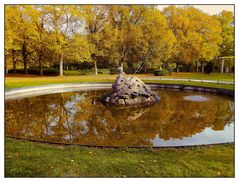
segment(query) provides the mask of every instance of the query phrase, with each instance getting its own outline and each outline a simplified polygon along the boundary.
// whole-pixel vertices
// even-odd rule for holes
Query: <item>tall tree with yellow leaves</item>
[[[222,43],[220,47],[220,55],[219,55],[221,58],[221,72],[223,72],[224,68],[224,59],[226,56],[226,72],[228,72],[229,66],[233,65],[234,57],[234,17],[232,12],[228,11],[222,11],[217,17],[220,23],[222,30],[221,34],[222,38]]]
[[[31,20],[27,14],[27,9],[25,6],[17,5],[8,5],[10,6],[6,6],[6,35],[8,36],[11,31],[12,33],[11,39],[5,39],[6,41],[6,48],[9,49],[9,46],[12,47],[12,51],[20,50],[21,58],[23,60],[24,68],[24,73],[27,74],[28,63],[30,59],[31,58],[29,58],[32,53],[31,45],[32,47],[32,42],[36,37],[33,25],[31,21]],[[14,60],[14,55],[13,58]]]
[[[168,22],[169,27],[173,32],[177,40],[174,49],[173,59],[177,64],[177,71],[179,71],[179,64],[197,63],[200,59],[202,66],[202,73],[204,70],[204,65],[205,61],[209,61],[219,54],[219,47],[221,43],[221,28],[219,23],[216,18],[204,13],[201,11],[191,6],[189,7],[185,7],[181,8],[181,7],[170,6],[164,9],[164,14]]]
[[[85,27],[85,32],[88,38],[88,42],[91,46],[92,48],[91,52],[91,57],[93,61],[94,65],[95,76],[98,72],[97,66],[97,62],[104,56],[104,48],[103,41],[107,40],[103,38],[103,34],[102,31],[107,24],[107,10],[106,6],[102,5],[87,5],[81,7],[82,16],[84,17],[84,23],[85,21],[84,29]]]
[[[16,41],[18,38],[17,32],[17,28],[16,24],[20,21],[20,13],[19,9],[15,6],[6,6],[5,9],[5,14],[6,12],[5,19],[5,40],[4,38],[5,45],[4,49],[5,53],[5,69],[7,73],[9,62],[9,60],[12,64],[12,68],[13,66],[14,73],[16,73],[16,58],[17,52],[19,52],[21,50],[20,45],[18,45]]]
[[[46,31],[51,33],[52,43],[52,49],[54,49],[59,57],[59,72],[60,76],[63,76],[63,65],[65,54],[65,50],[68,49],[69,51],[69,45],[72,41],[75,33],[80,29],[82,25],[81,25],[78,12],[78,7],[74,5],[49,5],[45,7],[44,7],[47,14]]]
[[[116,35],[115,45],[113,51],[115,52],[114,57],[118,62],[123,69],[123,63],[127,62],[128,64],[137,63],[141,66],[135,71],[139,71],[143,65],[148,61],[155,60],[156,57],[159,60],[166,60],[170,57],[172,49],[173,43],[175,40],[174,36],[170,30],[168,30],[167,23],[163,16],[156,7],[152,6],[141,6],[134,5],[130,6],[124,6],[112,7],[109,11],[109,20],[112,26],[112,31],[114,31]]]

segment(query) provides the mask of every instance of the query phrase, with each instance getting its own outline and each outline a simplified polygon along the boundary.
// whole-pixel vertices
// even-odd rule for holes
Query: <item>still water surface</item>
[[[160,96],[160,102],[152,106],[137,108],[129,108],[125,109],[119,108],[111,108],[104,105],[96,100],[106,93],[110,90],[82,91],[52,94],[39,96],[7,101],[5,107],[5,128],[6,136],[16,137],[26,139],[64,143],[70,143],[83,145],[102,146],[126,146],[130,147],[137,146],[152,146],[156,147],[161,146],[180,146],[234,142],[234,101],[228,97],[211,94],[195,92],[186,92],[177,90],[161,89],[155,90]]]

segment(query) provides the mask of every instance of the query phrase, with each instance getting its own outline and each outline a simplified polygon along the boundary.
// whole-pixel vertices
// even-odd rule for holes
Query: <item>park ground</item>
[[[142,149],[130,148],[122,148],[118,149],[112,148],[102,148],[71,146],[64,146],[45,144],[5,138],[5,177],[28,177],[32,176],[37,177],[234,177],[234,145],[230,144],[177,148],[161,148],[157,149],[149,148]],[[5,78],[5,89],[17,88],[21,87],[42,85],[47,84],[65,83],[86,82],[113,82],[116,75],[80,76],[48,77],[14,75],[7,75]],[[210,74],[210,75],[191,73],[175,73],[169,78],[187,78],[211,80],[234,81],[234,74]],[[147,80],[147,82],[171,83],[215,87],[221,88],[234,89],[234,85],[192,82],[151,80]],[[136,75],[143,79],[153,75]]]
[[[234,177],[234,147],[232,144],[224,145],[217,145],[193,147],[177,148],[144,149],[122,148],[118,149],[114,148],[99,148],[89,147],[67,146],[60,146],[21,141],[10,139],[6,139],[5,150],[5,177],[28,177],[32,176],[39,177],[151,177]]]
[[[115,79],[117,75],[94,75],[72,76],[45,76],[27,75],[17,74],[19,75],[9,74],[5,77],[5,89],[17,88],[21,87],[32,86],[36,86],[48,84],[68,83],[87,82],[114,82]],[[234,81],[234,74],[231,73],[229,74],[211,73],[213,74],[193,73],[174,73],[170,76],[154,76],[150,74],[141,74],[135,75],[138,77],[142,79],[142,80],[147,79],[145,82],[153,83],[164,83],[168,84],[172,83],[181,84],[193,85],[204,86],[209,86],[213,87],[222,88],[234,89],[234,85],[219,84],[211,83],[190,82],[186,81],[176,81],[154,80],[150,80],[150,78],[187,78],[203,80],[211,80],[230,81]]]

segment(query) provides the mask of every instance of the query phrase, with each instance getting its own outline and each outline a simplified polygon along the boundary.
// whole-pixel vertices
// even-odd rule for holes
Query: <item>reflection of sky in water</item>
[[[65,135],[63,138],[67,141],[68,141],[72,140],[73,136],[71,135]]]
[[[208,97],[197,95],[190,95],[188,96],[184,96],[184,100],[191,101],[196,101],[200,102],[204,101],[208,101],[210,99]]]
[[[88,122],[89,121],[84,120],[80,122],[80,124],[82,127],[80,133],[84,135],[89,131]]]
[[[65,108],[66,108],[68,113],[67,113],[69,116],[73,116],[79,111],[79,107],[77,106],[78,102],[86,100],[85,99],[85,95],[87,94],[81,94],[83,95],[77,94],[73,96],[72,96],[69,101],[68,100],[65,104]]]
[[[223,131],[216,131],[210,128],[206,128],[200,133],[196,134],[191,137],[184,137],[181,139],[164,140],[159,138],[158,133],[155,138],[151,140],[150,141],[154,147],[161,146],[179,146],[192,145],[196,144],[198,145],[203,144],[207,144],[224,143],[234,141],[234,123],[229,124],[231,125],[226,125]]]

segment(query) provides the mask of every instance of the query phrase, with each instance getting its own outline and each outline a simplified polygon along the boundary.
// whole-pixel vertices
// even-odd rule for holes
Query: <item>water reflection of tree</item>
[[[215,130],[223,130],[224,126],[232,121],[234,114],[232,102],[225,98],[211,96],[209,102],[192,102],[183,100],[183,95],[188,95],[186,93],[171,91],[163,92],[159,91],[162,101],[158,104],[150,107],[122,109],[112,108],[108,108],[101,104],[92,102],[96,97],[104,93],[101,91],[64,93],[48,95],[10,101],[6,103],[6,131],[7,135],[36,139],[62,141],[84,144],[97,145],[128,145],[135,146],[150,145],[150,139],[152,139],[158,134],[160,138],[167,140],[172,139],[178,139],[191,136],[202,131],[207,127],[211,127]]]

